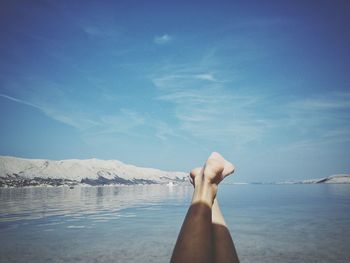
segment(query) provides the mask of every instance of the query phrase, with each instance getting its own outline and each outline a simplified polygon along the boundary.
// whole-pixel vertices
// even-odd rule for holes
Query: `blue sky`
[[[33,1],[0,1],[0,122],[0,154],[31,158],[65,159],[70,158],[85,158],[116,159],[137,165],[172,170],[188,171],[195,166],[201,165],[211,151],[219,151],[237,166],[237,176],[230,181],[278,181],[327,176],[338,173],[350,173],[350,30],[349,5],[344,1],[239,1]]]

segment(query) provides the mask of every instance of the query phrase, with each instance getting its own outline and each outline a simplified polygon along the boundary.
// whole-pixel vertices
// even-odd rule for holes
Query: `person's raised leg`
[[[215,198],[213,203],[212,210],[212,224],[213,246],[213,262],[219,263],[234,262],[239,262],[235,247],[226,223],[220,208],[217,198]],[[222,176],[223,178],[230,174],[234,171],[233,165],[225,160],[224,171],[223,169]],[[199,167],[192,170],[191,175],[191,181],[193,182],[196,177],[200,176],[202,168]]]
[[[194,191],[191,205],[187,213],[180,232],[172,255],[171,262],[174,263],[187,263],[185,262],[199,263],[212,262],[213,258],[212,219],[212,205],[215,198],[218,184],[223,178],[222,174],[225,168],[225,159],[219,158],[217,153],[213,153],[209,157],[199,175],[195,176],[191,172],[191,176],[194,186]]]
[[[236,250],[231,236],[229,230],[222,213],[217,198],[215,198],[212,208],[212,223],[213,243],[214,249],[213,258],[214,258],[213,262],[218,263],[238,263],[239,259]]]

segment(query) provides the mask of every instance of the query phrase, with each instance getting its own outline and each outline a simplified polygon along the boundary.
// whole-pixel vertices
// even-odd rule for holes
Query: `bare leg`
[[[213,238],[214,254],[214,258],[213,262],[218,263],[238,263],[239,261],[234,244],[229,231],[227,225],[221,212],[217,198],[215,198],[212,208],[212,228]]]
[[[220,156],[222,159],[218,158],[217,154],[213,153],[208,159],[205,164],[204,169],[200,169],[200,173],[197,177],[191,172],[191,176],[195,188],[191,205],[188,211],[183,224],[176,244],[173,253],[171,260],[172,263],[184,263],[188,262],[195,263],[210,263],[213,259],[212,219],[212,206],[217,190],[217,185],[223,178],[222,174],[225,168],[225,160]]]
[[[218,263],[239,262],[235,247],[226,223],[223,216],[218,203],[217,198],[215,198],[212,207],[212,229],[213,251],[213,262]],[[229,163],[223,159],[225,164],[224,169],[222,173],[222,177],[225,177],[234,171],[234,167]],[[196,177],[201,175],[202,168],[199,167],[192,170],[191,175],[191,180],[194,185]]]
[[[212,242],[211,217],[212,219],[211,205],[214,199],[214,192],[207,183],[203,182],[196,180],[196,185],[193,196],[192,203],[188,211],[183,224],[176,244],[173,253],[171,260],[172,263],[182,263],[190,262],[197,263],[212,262],[213,254],[212,248],[213,246]]]

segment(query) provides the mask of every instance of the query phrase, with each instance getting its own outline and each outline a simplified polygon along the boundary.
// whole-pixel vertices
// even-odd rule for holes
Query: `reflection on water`
[[[62,187],[22,188],[0,189],[0,262],[88,262],[168,262],[191,198],[192,186],[179,186],[169,187],[161,185],[138,186],[77,187],[73,189]],[[250,262],[348,262],[350,251],[348,247],[350,243],[350,185],[221,185],[218,196],[226,220],[229,226],[242,263]]]
[[[334,195],[340,197],[344,197],[345,199],[349,198],[350,194],[350,189],[349,185],[341,184],[325,184],[327,185],[323,185],[325,190],[326,192],[327,190],[327,196],[332,195]]]
[[[168,262],[180,225],[192,192],[192,186],[178,186],[171,188],[161,185],[146,185],[139,186],[77,187],[73,189],[62,187],[55,188],[47,187],[0,189],[1,204],[0,209],[0,262],[125,262],[142,262],[146,259],[150,262]]]
[[[177,187],[175,192],[172,187],[168,187],[161,185],[143,185],[141,186],[112,186],[90,187],[77,187],[73,189],[66,187],[42,187],[20,188],[8,188],[0,190],[0,197],[1,201],[0,212],[0,222],[30,219],[38,219],[53,216],[63,215],[75,219],[80,217],[106,220],[115,218],[122,215],[117,212],[122,209],[139,205],[152,207],[149,209],[155,209],[153,205],[168,201],[172,199],[178,200],[182,200],[186,198],[192,190],[189,186]]]

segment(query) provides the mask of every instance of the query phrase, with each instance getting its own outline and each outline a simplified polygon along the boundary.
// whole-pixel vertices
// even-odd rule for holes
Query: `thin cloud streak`
[[[296,102],[292,105],[293,107],[301,109],[310,110],[343,110],[350,109],[350,99],[345,96],[334,96],[332,93],[331,97],[323,98],[325,97],[317,98],[307,99]]]
[[[38,109],[42,111],[43,111],[43,109],[37,105],[34,104],[27,101],[22,100],[11,96],[9,96],[5,94],[0,94],[0,96],[9,100],[25,105]]]
[[[0,96],[10,100],[24,105],[29,106],[38,110],[45,114],[47,116],[55,120],[65,124],[81,130],[96,124],[96,122],[87,118],[83,118],[83,116],[78,116],[78,114],[75,115],[66,113],[54,108],[53,106],[50,107],[37,104],[24,100],[20,99],[4,94],[0,94]]]

